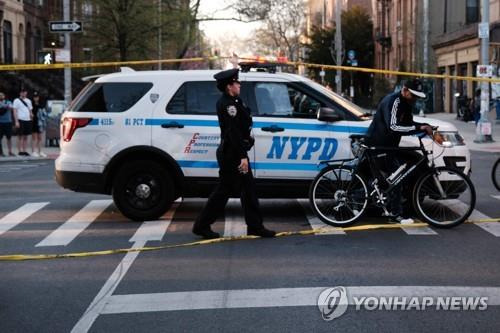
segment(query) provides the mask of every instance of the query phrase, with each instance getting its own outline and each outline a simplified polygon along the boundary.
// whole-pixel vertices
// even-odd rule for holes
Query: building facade
[[[478,24],[481,20],[481,0],[445,0],[434,3],[434,10],[440,14],[441,24],[436,27],[436,36],[433,40],[432,48],[435,54],[435,64],[437,73],[464,76],[476,76],[476,69],[480,59],[480,40],[478,36]],[[439,80],[436,89],[439,99],[437,103],[445,112],[456,112],[457,105],[455,94],[472,97],[477,88],[477,82],[445,79],[447,80]],[[498,64],[500,52],[500,0],[490,0],[490,46],[489,50],[491,63]]]

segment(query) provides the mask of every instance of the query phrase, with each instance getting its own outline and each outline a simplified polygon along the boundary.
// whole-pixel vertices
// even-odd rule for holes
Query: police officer
[[[255,142],[251,135],[252,121],[250,109],[245,106],[239,96],[240,92],[240,83],[238,79],[238,69],[230,69],[218,73],[213,76],[217,81],[217,87],[223,94],[216,104],[217,114],[221,131],[221,141],[216,153],[219,166],[219,182],[207,202],[203,210],[196,220],[193,227],[193,233],[206,239],[219,238],[219,234],[211,230],[210,226],[224,210],[228,200],[232,195],[239,196],[243,207],[248,234],[264,237],[275,237],[275,232],[267,229],[263,226],[263,222],[255,189],[255,185],[247,153]]]
[[[379,105],[376,113],[367,133],[366,142],[370,146],[398,147],[402,136],[411,135],[421,132],[425,132],[429,135],[432,135],[432,128],[429,124],[418,123],[413,120],[413,108],[417,99],[426,97],[420,80],[416,79],[405,82],[400,92],[392,93],[383,98]],[[413,223],[413,219],[403,216],[402,197],[402,189],[400,183],[390,192],[389,201],[390,216],[391,221],[403,224],[409,224]],[[397,152],[388,151],[381,167],[382,170],[389,173],[396,171],[402,164],[398,157]]]

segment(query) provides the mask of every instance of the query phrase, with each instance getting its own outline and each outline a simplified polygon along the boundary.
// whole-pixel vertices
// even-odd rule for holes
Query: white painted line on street
[[[494,198],[500,200],[500,195],[490,195]]]
[[[316,235],[330,235],[334,234],[341,235],[346,235],[345,231],[328,225],[323,222],[316,216],[314,214],[311,210],[308,199],[297,199],[298,203],[302,206],[307,219],[312,229],[320,229],[324,230],[320,233],[316,233]]]
[[[247,226],[245,222],[244,217],[239,214],[234,213],[239,207],[240,204],[238,199],[229,199],[228,203],[226,207],[226,211],[224,229],[224,237],[230,237],[243,236],[247,235]]]
[[[480,223],[474,223],[479,227],[487,232],[492,234],[497,237],[500,237],[500,223],[496,222],[482,222]],[[448,200],[453,202],[453,210],[460,213],[465,211],[468,206],[462,202],[456,199],[452,200]],[[469,218],[471,220],[490,219],[490,217],[474,209]]]
[[[103,309],[118,286],[120,282],[128,271],[140,252],[128,252],[105,283],[84,314],[72,329],[71,333],[79,333],[88,332],[91,327],[99,315],[103,313]],[[173,204],[165,216],[165,220],[152,222],[146,222],[142,224],[130,241],[137,239],[131,248],[143,248],[148,240],[161,240],[174,216],[176,210],[179,204]]]
[[[162,220],[144,222],[137,230],[133,237],[128,241],[133,242],[159,241],[161,241],[165,234],[174,216],[175,212],[178,207],[179,203],[174,203],[171,208],[166,214]]]
[[[128,252],[105,283],[84,314],[75,325],[71,331],[73,333],[79,333],[88,332],[91,327],[97,318],[102,312],[103,309],[109,300],[109,298],[117,287],[139,254],[139,252]],[[144,241],[140,241],[133,244],[132,248],[140,248],[145,246],[146,242]]]
[[[405,227],[403,224],[401,227],[406,234],[411,235],[438,235],[438,233],[434,231],[434,230],[427,226],[419,227]]]
[[[49,202],[41,202],[39,203],[29,203],[25,204],[16,210],[11,212],[0,219],[0,236],[4,233],[13,228],[28,218],[33,214],[49,204]]]
[[[112,200],[92,200],[87,205],[74,215],[57,229],[55,230],[44,239],[36,245],[36,247],[49,246],[66,246],[72,241],[92,223],[112,202]]]
[[[111,314],[159,312],[186,310],[221,309],[240,308],[286,307],[295,306],[317,306],[318,297],[327,287],[314,287],[312,288],[247,289],[237,290],[220,290],[143,294],[121,295],[110,296],[102,310],[101,314]],[[500,305],[500,287],[474,287],[452,286],[355,286],[346,288],[349,305],[355,305],[353,297],[407,297],[404,302],[409,302],[412,297],[488,297],[487,304],[491,306]]]

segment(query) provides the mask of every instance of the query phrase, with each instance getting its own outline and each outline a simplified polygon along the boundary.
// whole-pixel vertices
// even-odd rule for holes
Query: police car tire
[[[113,182],[112,190],[112,194],[115,205],[123,215],[132,220],[137,221],[141,221],[156,220],[166,213],[172,204],[174,197],[174,184],[167,170],[158,163],[153,161],[142,160],[126,163],[120,168]],[[140,209],[131,205],[130,198],[135,195],[130,193],[130,185],[145,179],[150,180],[151,195],[154,195],[156,199],[154,204],[146,209]],[[141,200],[138,196],[135,200],[139,201]]]

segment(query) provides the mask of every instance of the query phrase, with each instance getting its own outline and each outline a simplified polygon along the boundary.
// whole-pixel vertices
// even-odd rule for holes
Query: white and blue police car
[[[213,70],[165,71],[134,71],[124,67],[121,72],[100,76],[82,90],[61,118],[61,152],[56,161],[56,178],[61,187],[80,192],[111,194],[118,209],[128,218],[139,221],[156,219],[163,215],[178,197],[207,197],[217,180],[218,170],[215,153],[220,139],[220,133],[215,107],[220,94],[216,87]],[[264,198],[296,198],[307,197],[310,183],[319,170],[319,161],[352,157],[349,135],[365,133],[371,121],[363,109],[309,79],[293,74],[250,71],[240,74],[242,99],[251,108],[254,122],[253,131],[255,145],[249,153],[257,186],[258,196]],[[466,173],[470,173],[470,153],[453,124],[428,118],[415,119],[438,127],[453,147],[434,149],[436,164],[456,167]],[[403,137],[402,145],[415,145],[418,141],[413,137]],[[408,161],[416,157],[407,155]]]

